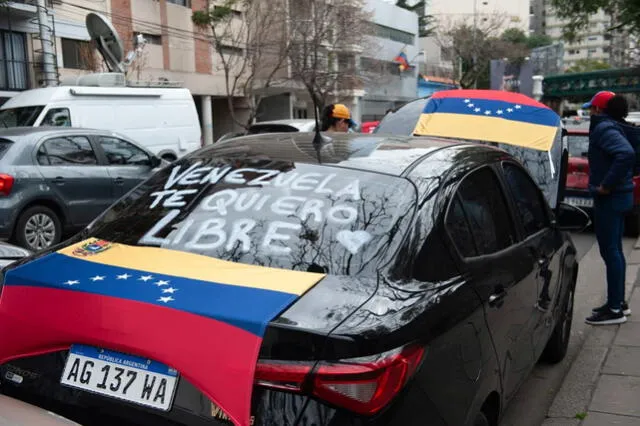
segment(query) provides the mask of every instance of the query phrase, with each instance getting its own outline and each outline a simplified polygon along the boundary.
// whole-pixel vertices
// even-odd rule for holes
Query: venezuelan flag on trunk
[[[503,91],[481,90],[448,90],[435,93],[428,101],[414,131],[415,135],[428,136],[451,137],[508,144],[543,151],[550,151],[560,125],[560,117],[548,107],[522,94]]]
[[[261,343],[267,324],[303,294],[323,278],[324,274],[301,272],[234,263],[195,254],[151,247],[137,247],[90,239],[43,256],[7,271],[0,296],[0,364],[16,358],[67,349],[73,344],[84,344],[129,353],[164,363],[174,368],[228,414],[236,425],[249,425],[254,372]]]

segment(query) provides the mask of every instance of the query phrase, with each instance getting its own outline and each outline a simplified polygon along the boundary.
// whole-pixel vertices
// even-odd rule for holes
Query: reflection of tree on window
[[[525,173],[516,166],[511,164],[505,163],[503,166],[506,179],[509,188],[514,199],[520,216],[524,225],[526,235],[528,236],[538,232],[547,226],[547,218],[538,189]]]
[[[121,139],[110,137],[100,137],[99,142],[107,158],[110,165],[139,165],[150,166],[150,158],[144,151],[133,145]]]
[[[97,159],[88,139],[86,137],[74,136],[55,138],[47,140],[43,143],[38,152],[38,160],[41,165],[93,165],[97,164]]]

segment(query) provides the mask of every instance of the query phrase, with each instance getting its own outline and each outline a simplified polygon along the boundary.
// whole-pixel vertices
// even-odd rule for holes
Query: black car
[[[1,392],[42,405],[83,424],[188,425],[231,425],[228,408],[210,402],[222,398],[250,373],[251,421],[244,423],[241,413],[237,424],[347,426],[497,425],[504,408],[540,358],[553,364],[564,358],[569,340],[578,264],[576,249],[564,230],[581,228],[589,221],[582,211],[560,203],[553,211],[529,174],[512,156],[499,149],[462,140],[346,134],[335,134],[320,147],[313,144],[314,134],[292,133],[247,137],[199,149],[159,172],[113,206],[74,239],[4,271],[0,301],[0,354]],[[231,271],[241,267],[258,280],[269,281],[270,274],[284,274],[280,286],[284,291],[312,273],[317,282],[267,323],[253,365],[215,365],[219,375],[197,376],[194,364],[220,362],[214,357],[199,357],[207,347],[244,359],[236,341],[212,335],[184,344],[195,330],[161,325],[162,317],[130,317],[131,300],[103,299],[77,307],[71,302],[94,292],[145,291],[146,276],[130,283],[98,273],[86,287],[82,277],[62,283],[72,274],[46,274],[62,255],[93,266],[110,253],[140,253],[138,271],[121,274],[130,277],[171,256],[180,259],[194,252]],[[108,357],[115,361],[132,356],[150,357],[177,370],[176,394],[154,408],[123,401],[120,377],[133,372],[131,365],[121,366],[119,376],[111,377],[105,363],[103,382],[66,385],[82,376],[70,365],[73,345],[96,346],[94,353],[125,352]],[[243,311],[233,310],[216,319],[246,323],[259,302]],[[23,313],[27,295],[34,310]],[[166,316],[179,314],[167,304]],[[28,269],[41,278],[26,279]],[[167,291],[168,281],[155,284]],[[82,315],[67,312],[79,308]],[[24,323],[31,332],[21,332]]]
[[[110,131],[75,128],[45,127],[0,129],[0,227],[0,239],[10,239],[18,245],[33,251],[43,249],[60,242],[66,234],[80,230],[113,203],[151,175],[163,161],[156,157],[152,153],[123,136]]]

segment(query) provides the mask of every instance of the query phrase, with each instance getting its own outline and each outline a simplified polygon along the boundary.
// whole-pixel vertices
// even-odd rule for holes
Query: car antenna
[[[312,96],[313,100],[314,113],[315,123],[315,132],[312,144],[316,151],[318,162],[322,164],[321,152],[322,146],[326,143],[330,142],[330,139],[321,134],[319,119],[318,114],[318,108],[316,96]]]

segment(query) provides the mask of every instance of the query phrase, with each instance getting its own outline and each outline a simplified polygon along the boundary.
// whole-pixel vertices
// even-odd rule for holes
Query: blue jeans
[[[602,258],[606,266],[607,290],[607,303],[610,308],[616,310],[620,309],[625,297],[626,265],[622,243],[624,228],[624,216],[633,207],[633,194],[629,192],[606,195],[595,195],[594,200],[594,223],[596,236]]]

